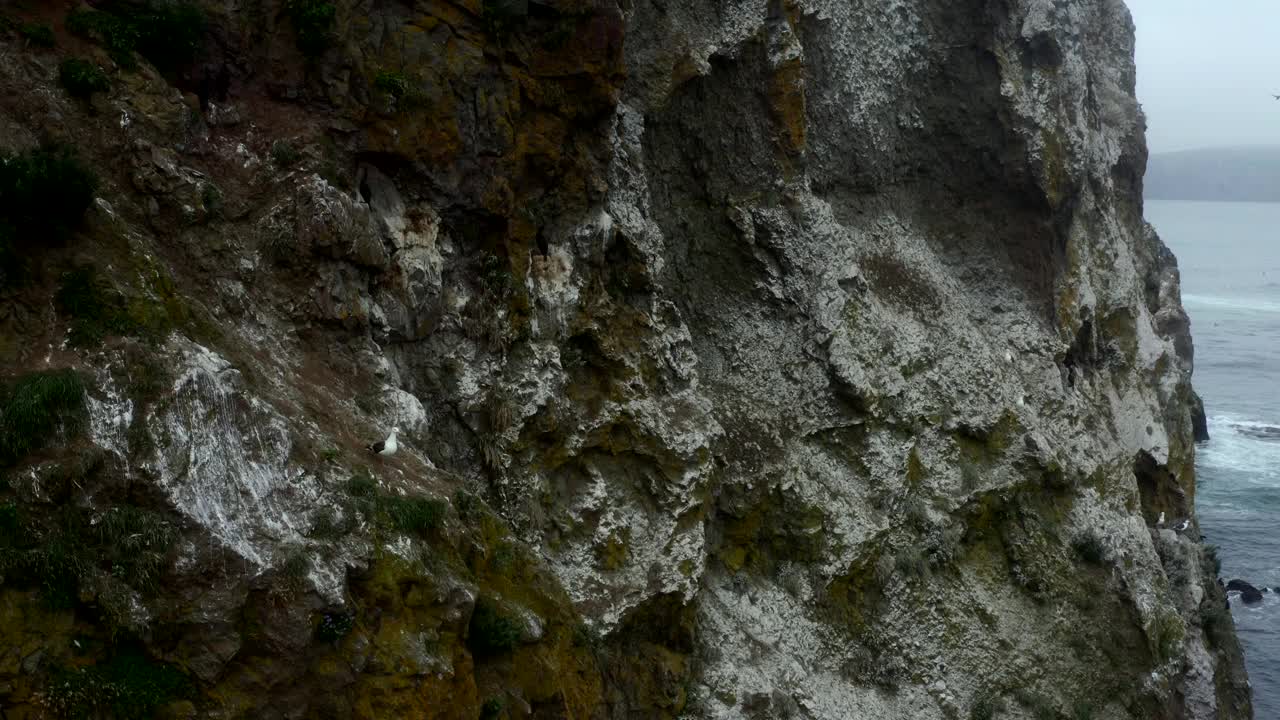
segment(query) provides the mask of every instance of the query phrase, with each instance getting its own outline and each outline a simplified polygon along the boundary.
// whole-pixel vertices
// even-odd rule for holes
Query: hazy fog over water
[[[1276,0],[1127,0],[1137,27],[1138,95],[1148,117],[1148,143],[1153,153],[1211,146],[1280,145],[1280,103],[1271,96],[1280,93],[1280,3]]]

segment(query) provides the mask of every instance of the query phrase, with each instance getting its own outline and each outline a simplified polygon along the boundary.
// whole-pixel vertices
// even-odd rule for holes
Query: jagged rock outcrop
[[[16,719],[46,714],[179,717],[1250,718],[1250,694],[1216,568],[1194,529],[1175,533],[1156,519],[1194,517],[1192,345],[1174,258],[1142,219],[1143,119],[1134,97],[1133,26],[1121,0],[728,0],[718,3],[279,1],[233,4],[199,1],[192,15],[57,3],[17,13],[0,36],[0,150],[18,154],[48,139],[73,146],[99,177],[93,206],[66,245],[31,248],[39,271],[4,290],[0,346],[12,388],[46,388],[49,368],[75,369],[49,422],[61,435],[7,460],[0,529],[0,701]],[[101,66],[111,89],[77,99],[59,87],[59,62],[75,55]],[[403,451],[383,461],[361,450],[393,423],[403,429]],[[175,49],[147,34],[167,21],[201,40]],[[133,23],[140,45],[122,50],[112,23]],[[24,27],[50,23],[54,46],[32,44]]]

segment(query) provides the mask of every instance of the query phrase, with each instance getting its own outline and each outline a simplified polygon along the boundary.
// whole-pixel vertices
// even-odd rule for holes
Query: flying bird
[[[388,456],[393,454],[398,450],[397,435],[399,428],[393,427],[388,437],[384,440],[366,446],[369,451],[377,455]]]

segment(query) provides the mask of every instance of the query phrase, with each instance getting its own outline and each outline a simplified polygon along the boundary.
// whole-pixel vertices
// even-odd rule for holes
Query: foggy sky
[[[1127,0],[1137,28],[1138,96],[1148,118],[1148,140],[1152,153],[1211,146],[1280,145],[1280,103],[1271,96],[1280,93],[1280,0]]]

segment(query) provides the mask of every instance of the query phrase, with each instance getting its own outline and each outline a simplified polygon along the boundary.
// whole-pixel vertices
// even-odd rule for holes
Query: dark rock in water
[[[1280,441],[1280,427],[1265,425],[1244,425],[1236,424],[1231,427],[1243,435],[1257,439],[1275,441]]]
[[[1208,429],[1203,400],[1193,389],[1190,396],[1190,409],[1192,421],[1193,433],[1195,442],[1202,442],[1210,440]]]
[[[1262,593],[1259,589],[1244,581],[1237,579],[1233,579],[1227,583],[1227,591],[1239,591],[1241,594],[1241,600],[1247,604],[1254,604],[1263,601]]]

